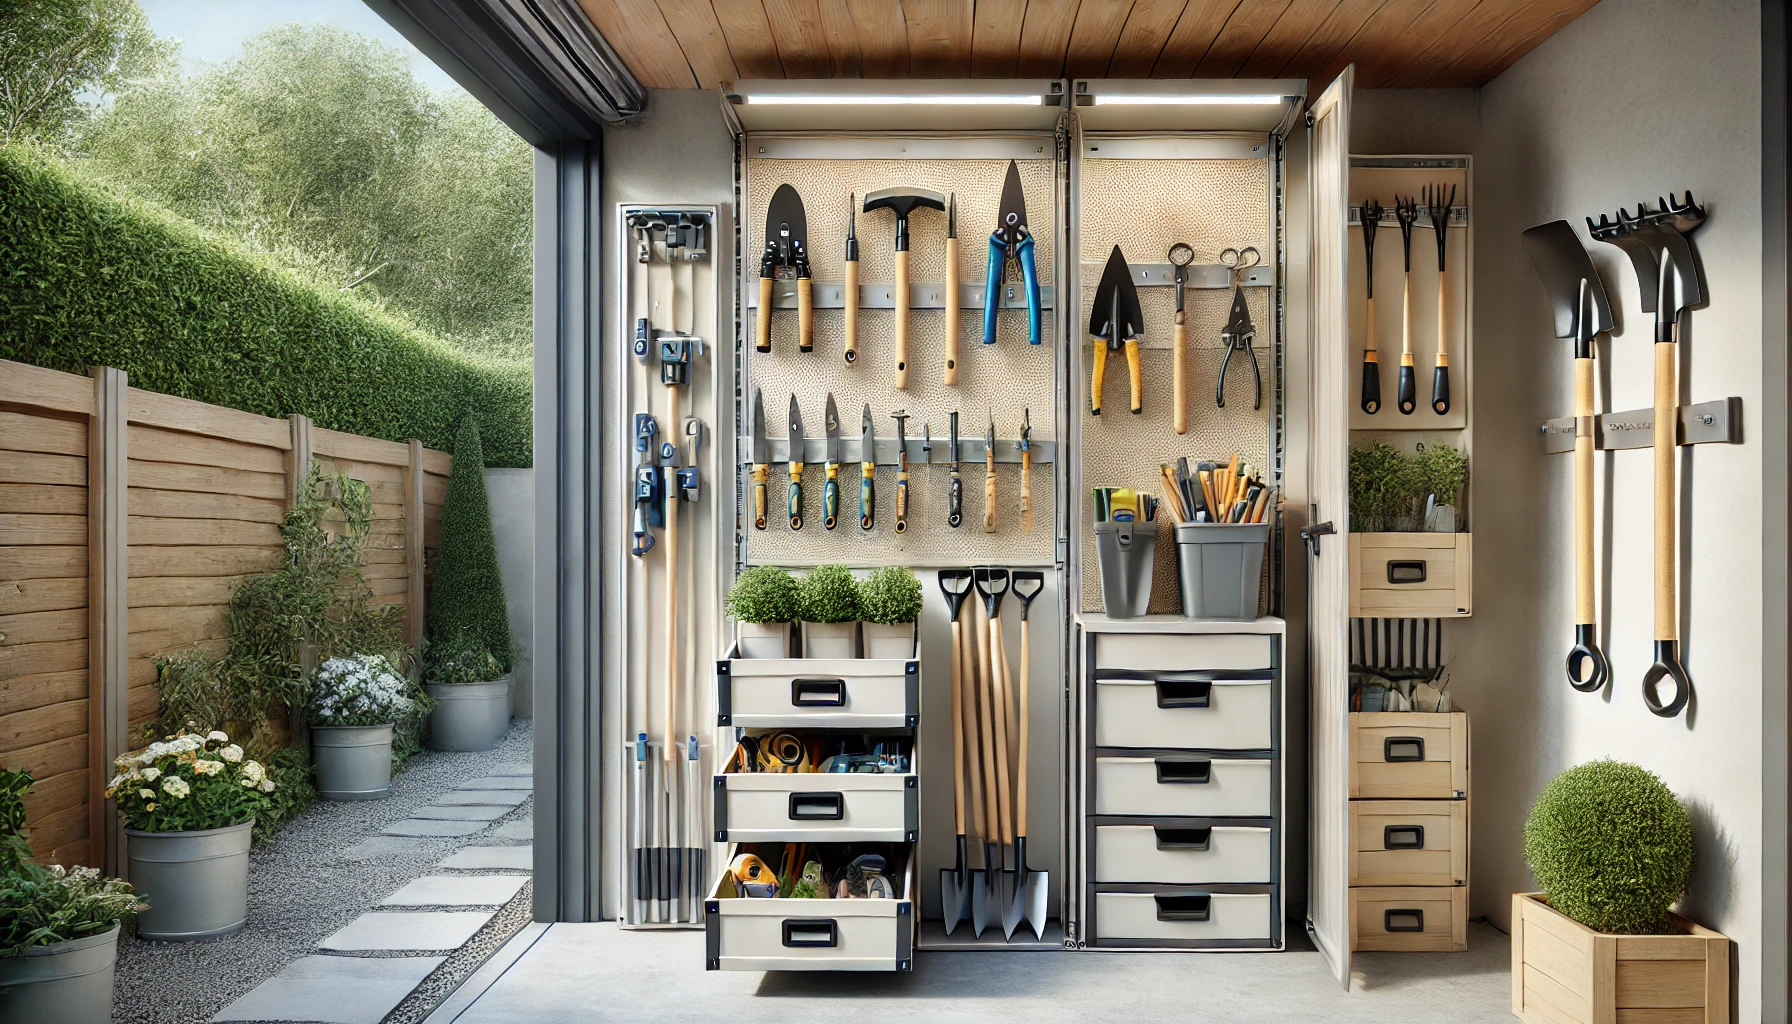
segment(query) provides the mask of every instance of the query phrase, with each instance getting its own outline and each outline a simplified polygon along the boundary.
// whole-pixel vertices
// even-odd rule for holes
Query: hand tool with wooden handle
[[[791,394],[788,410],[788,440],[787,463],[790,480],[787,501],[789,526],[793,530],[800,530],[803,524],[803,505],[801,480],[804,468],[804,432],[801,414],[796,395]]]
[[[1247,354],[1252,369],[1254,389],[1254,409],[1260,409],[1262,401],[1262,385],[1260,368],[1253,345],[1255,329],[1242,288],[1243,273],[1261,262],[1260,251],[1248,246],[1242,249],[1230,248],[1222,250],[1219,261],[1230,271],[1233,292],[1231,308],[1228,321],[1221,335],[1225,348],[1216,387],[1216,403],[1218,408],[1225,408],[1225,383],[1231,357],[1241,349]]]
[[[774,279],[795,279],[798,283],[799,319],[799,348],[806,353],[813,348],[812,276],[806,246],[806,215],[800,196],[790,184],[784,183],[775,191],[768,209],[759,281],[759,304],[756,325],[755,350],[762,353],[770,352]]]
[[[1447,229],[1450,211],[1457,188],[1452,184],[1446,197],[1442,185],[1424,186],[1423,197],[1435,236],[1438,257],[1437,348],[1431,404],[1436,415],[1446,415],[1451,408],[1447,339],[1447,275],[1446,271]]]
[[[949,477],[947,522],[949,527],[956,529],[962,525],[962,506],[963,482],[961,470],[958,425],[958,412],[954,411],[949,414],[949,443],[951,450]]]
[[[824,529],[831,531],[837,526],[840,502],[839,468],[842,461],[840,423],[834,397],[831,392],[827,396],[824,415],[825,442],[825,476],[823,500],[824,510]]]
[[[1411,271],[1411,234],[1418,215],[1418,205],[1410,196],[1405,199],[1396,196],[1395,212],[1402,236],[1404,259],[1403,311],[1402,328],[1402,353],[1397,386],[1397,410],[1404,415],[1411,415],[1416,409],[1416,374],[1411,347],[1412,318],[1410,277]]]
[[[764,531],[767,525],[767,491],[769,476],[769,445],[766,432],[761,390],[755,388],[752,412],[752,429],[749,441],[749,452],[752,465],[751,476],[753,487],[752,503],[754,514],[754,529]]]
[[[1024,409],[1018,448],[1020,455],[1020,478],[1019,507],[1022,533],[1029,533],[1033,531],[1034,522],[1031,498],[1031,442],[1030,409]]]
[[[940,882],[944,928],[949,935],[957,924],[970,914],[971,895],[966,818],[966,773],[964,714],[966,680],[962,677],[962,656],[964,640],[960,616],[971,587],[971,569],[940,569],[937,574],[939,586],[945,598],[951,619],[952,641],[952,717],[953,781],[956,861],[954,867],[941,869]]]
[[[943,324],[945,355],[942,383],[947,386],[957,386],[959,356],[960,288],[959,245],[956,231],[956,194],[951,192],[948,197],[947,234],[945,245],[946,267]]]
[[[864,201],[863,210],[869,212],[880,209],[888,209],[895,215],[893,299],[895,304],[895,357],[892,384],[898,389],[907,389],[909,370],[909,349],[910,270],[908,217],[916,208],[928,208],[945,211],[945,197],[941,193],[917,188],[892,188],[869,193]]]
[[[908,415],[905,410],[899,409],[891,414],[897,423],[897,434],[899,471],[895,501],[895,516],[894,533],[901,534],[906,533],[909,493],[909,483],[910,475],[906,445],[905,424]]]
[[[986,346],[995,344],[996,324],[999,295],[1006,287],[1009,265],[1015,265],[1027,304],[1029,345],[1042,344],[1042,328],[1040,296],[1035,256],[1035,243],[1027,224],[1027,213],[1017,162],[1011,160],[1005,176],[998,213],[998,223],[991,237],[985,285],[983,341]]]
[[[995,442],[995,431],[992,414],[986,435],[985,444],[985,454],[986,474],[984,484],[984,506],[983,529],[986,534],[996,533],[996,477],[994,452]]]
[[[875,473],[875,436],[872,415],[867,402],[863,410],[860,454],[861,482],[859,497],[860,523],[862,530],[868,531],[874,528],[875,514],[874,483]]]
[[[1187,243],[1177,242],[1168,250],[1168,258],[1175,269],[1175,310],[1172,345],[1173,351],[1173,432],[1179,435],[1187,433],[1187,354],[1185,292],[1189,273],[1188,268],[1194,258],[1194,251]]]
[[[856,221],[857,203],[855,194],[849,194],[849,227],[845,243],[844,266],[844,322],[843,329],[845,362],[850,365],[856,362],[858,351],[859,291],[859,254],[856,233]]]
[[[1138,338],[1142,331],[1142,316],[1135,284],[1120,247],[1116,244],[1111,252],[1098,284],[1089,325],[1089,334],[1099,340],[1093,347],[1093,361],[1091,377],[1091,415],[1100,416],[1102,409],[1102,396],[1108,353],[1124,348],[1131,377],[1131,410],[1135,415],[1142,411],[1142,401]]]
[[[1003,692],[1000,614],[1000,605],[1009,581],[1007,569],[982,567],[973,569],[973,580],[981,600],[980,674],[983,682],[983,720],[985,803],[989,829],[985,836],[985,874],[981,897],[987,906],[994,909],[994,919],[1000,921],[1005,903],[1002,883],[1005,870],[1004,847],[1013,839],[1011,779],[1009,769],[1007,711]]]
[[[1377,345],[1373,312],[1374,256],[1374,239],[1384,210],[1375,198],[1363,202],[1360,213],[1360,223],[1365,252],[1366,297],[1365,304],[1365,346],[1361,388],[1360,407],[1365,414],[1375,415],[1381,407],[1381,392]]]
[[[1037,939],[1043,939],[1050,883],[1047,871],[1029,868],[1027,860],[1030,742],[1030,608],[1032,601],[1044,590],[1044,572],[1036,570],[1015,570],[1010,573],[1010,590],[1022,602],[1020,634],[1020,667],[1016,686],[1018,694],[1018,758],[1016,772],[1015,882],[1003,920],[1005,935],[1010,939],[1022,920],[1031,925]]]

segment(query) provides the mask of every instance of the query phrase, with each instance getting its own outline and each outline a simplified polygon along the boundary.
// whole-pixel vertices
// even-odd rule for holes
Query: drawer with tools
[[[1181,671],[1177,672],[1102,672],[1098,672],[1094,685],[1095,745],[1099,747],[1263,750],[1275,747],[1273,728],[1277,684],[1274,672]]]
[[[1463,886],[1468,879],[1468,804],[1466,800],[1358,800],[1350,803],[1351,843],[1349,861],[1350,886]]]
[[[1093,897],[1092,946],[1112,948],[1278,948],[1281,941],[1279,896],[1274,886],[1230,885],[1174,886],[1155,885],[1099,886]]]
[[[1098,821],[1093,829],[1092,876],[1097,883],[1146,883],[1185,884],[1245,883],[1268,884],[1274,880],[1274,835],[1269,819],[1243,821],[1199,819],[1119,819]]]
[[[1093,785],[1095,815],[1230,817],[1269,816],[1277,812],[1275,801],[1277,765],[1273,760],[1165,751],[1141,756],[1099,755],[1094,758]]]
[[[714,841],[914,842],[918,834],[920,807],[917,770],[913,740],[903,736],[818,734],[778,731],[744,735],[714,782]]]
[[[1468,721],[1465,713],[1361,712],[1349,714],[1351,765],[1349,796],[1354,799],[1457,799],[1465,797],[1468,789]]]
[[[1465,951],[1467,947],[1467,886],[1445,886],[1441,887],[1361,887],[1348,890],[1352,951]]]
[[[724,727],[861,729],[912,728],[918,724],[920,709],[920,661],[912,659],[839,659],[743,658],[731,656],[716,663],[717,724]]]
[[[1267,670],[1277,667],[1276,648],[1278,637],[1272,634],[1217,633],[1213,634],[1100,634],[1095,639],[1094,666],[1096,670],[1118,670],[1144,672],[1179,672],[1193,669],[1212,670]]]
[[[799,843],[731,843],[722,869],[705,902],[706,964],[707,970],[912,971],[918,894],[912,846],[886,843],[817,844]]]

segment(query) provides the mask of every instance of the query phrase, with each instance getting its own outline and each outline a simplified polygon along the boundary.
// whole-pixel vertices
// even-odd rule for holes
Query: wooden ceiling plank
[[[1302,0],[1289,6],[1260,42],[1239,71],[1239,78],[1274,78],[1293,55],[1297,53],[1339,6],[1342,0]]]
[[[580,6],[603,37],[614,47],[636,79],[646,88],[688,89],[697,87],[696,78],[681,47],[652,0],[579,0]]]
[[[1287,8],[1291,0],[1242,0],[1217,36],[1194,73],[1197,78],[1236,78],[1245,63]]]
[[[722,81],[735,81],[739,76],[721,29],[709,0],[657,0],[659,10],[680,47],[700,89],[716,89]]]
[[[1385,0],[1342,0],[1306,40],[1270,77],[1287,78],[1314,78],[1338,56],[1371,16],[1384,4]]]
[[[785,77],[792,79],[809,79],[830,77],[831,61],[818,0],[762,0],[765,12],[772,29],[773,39]]]
[[[969,78],[973,24],[973,0],[902,0],[902,11],[907,21],[910,71],[913,78]]]
[[[1308,75],[1310,95],[1315,95],[1353,63],[1359,65],[1359,88],[1361,65],[1403,32],[1431,5],[1431,0],[1387,0],[1359,25],[1357,30],[1317,73]]]
[[[857,31],[864,77],[868,79],[898,79],[911,77],[907,24],[900,6],[890,0],[847,0]]]
[[[1482,0],[1448,31],[1440,34],[1422,52],[1385,78],[1382,88],[1420,88],[1444,69],[1457,63],[1470,53],[1490,48],[1502,49],[1509,38],[1501,30],[1527,4],[1525,0]]]
[[[1153,78],[1188,78],[1194,73],[1218,35],[1239,5],[1239,0],[1189,0],[1160,52],[1151,74]]]
[[[1065,76],[1065,56],[1082,0],[1029,0],[1022,27],[1017,74],[1023,78],[1057,78]]]
[[[1507,23],[1505,35],[1512,41],[1496,54],[1471,55],[1468,59],[1439,73],[1428,87],[1480,87],[1495,78],[1548,38],[1592,7],[1598,0],[1566,0],[1555,4],[1530,4],[1522,14],[1522,23],[1518,17]]]
[[[978,78],[1017,78],[1022,30],[1027,10],[1027,0],[975,0],[971,66],[971,76]]]
[[[1105,78],[1126,20],[1133,5],[1131,0],[1093,0],[1080,5],[1065,56],[1065,75],[1072,78]]]
[[[1357,61],[1356,88],[1362,89],[1386,87],[1391,80],[1414,62],[1438,40],[1447,36],[1481,4],[1476,0],[1436,0],[1402,33],[1390,41],[1371,56]]]
[[[1121,33],[1107,72],[1109,78],[1149,78],[1163,48],[1187,4],[1187,0],[1135,0]]]
[[[848,0],[820,0],[820,11],[824,35],[827,41],[832,78],[859,78],[863,73],[858,31]]]
[[[779,57],[770,22],[760,0],[715,0],[714,10],[740,76],[745,79],[780,79],[786,76]]]

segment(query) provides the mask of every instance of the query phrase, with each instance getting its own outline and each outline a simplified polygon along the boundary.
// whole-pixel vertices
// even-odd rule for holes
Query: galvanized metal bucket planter
[[[29,949],[23,955],[0,958],[0,1024],[40,1024],[51,1020],[64,1024],[109,1024],[112,1018],[112,1001],[119,925],[102,934]]]
[[[138,917],[138,936],[159,941],[198,941],[230,935],[242,929],[246,921],[251,821],[212,830],[176,832],[143,832],[127,829],[130,882],[151,906]]]
[[[394,725],[389,723],[369,726],[311,726],[311,743],[318,795],[326,799],[348,801],[384,799],[389,795],[391,775],[391,753]]]
[[[427,690],[437,703],[429,718],[430,732],[429,747],[443,751],[482,751],[492,749],[502,740],[509,727],[511,675],[480,683],[427,683]]]

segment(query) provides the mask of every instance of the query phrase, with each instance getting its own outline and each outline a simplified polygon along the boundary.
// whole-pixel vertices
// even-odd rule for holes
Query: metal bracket
[[[980,465],[985,462],[985,441],[981,438],[961,438],[959,442],[959,460],[961,464],[974,463]],[[899,465],[896,437],[878,437],[874,441],[876,465]],[[826,438],[804,438],[804,463],[808,466],[822,465],[826,459]],[[1018,440],[997,439],[995,443],[995,462],[1017,464],[1021,461]],[[1036,465],[1053,463],[1056,453],[1056,442],[1034,439],[1031,443],[1031,463]],[[789,443],[786,437],[767,437],[768,464],[789,463]],[[860,463],[861,439],[841,437],[841,464]],[[930,464],[922,455],[923,438],[910,436],[905,439],[911,468]],[[932,465],[947,466],[951,460],[945,448],[949,441],[935,436]],[[742,458],[741,465],[745,467],[753,465],[751,458]],[[744,438],[739,450],[750,450]]]
[[[945,287],[941,283],[910,283],[910,310],[944,309]],[[845,288],[843,282],[812,281],[811,304],[815,309],[836,309],[845,307]],[[859,309],[894,309],[893,283],[859,285]],[[798,309],[797,282],[793,280],[774,280],[772,308],[782,310]],[[960,284],[960,309],[979,310],[984,308],[985,284],[965,282]],[[1019,284],[1006,284],[998,298],[998,309],[1025,309],[1027,304]],[[1040,309],[1053,309],[1054,288],[1049,285],[1040,285]],[[748,288],[746,307],[755,310],[758,306],[757,289]]]
[[[1742,442],[1742,400],[1739,396],[1679,408],[1678,445]],[[1594,416],[1593,432],[1596,450],[1614,450],[1648,448],[1653,446],[1654,409],[1649,408]],[[1550,419],[1540,426],[1544,454],[1572,453],[1578,433],[1575,416]]]
[[[1447,226],[1453,228],[1466,228],[1468,224],[1468,212],[1466,206],[1451,206],[1447,220]],[[1392,227],[1398,227],[1398,219],[1392,207],[1383,209],[1378,225]],[[1353,226],[1361,226],[1361,206],[1349,206],[1348,211],[1348,225]],[[1432,225],[1429,212],[1421,206],[1415,225],[1429,229]]]
[[[1190,264],[1186,287],[1193,289],[1228,289],[1232,287],[1232,269],[1217,264]],[[1175,267],[1169,263],[1132,263],[1127,266],[1133,273],[1135,285],[1140,287],[1175,286]],[[1241,285],[1248,287],[1268,287],[1274,285],[1274,268],[1266,264],[1259,264],[1246,270],[1242,276]],[[1103,262],[1085,262],[1083,266],[1084,274],[1091,280],[1098,279],[1105,265]]]

